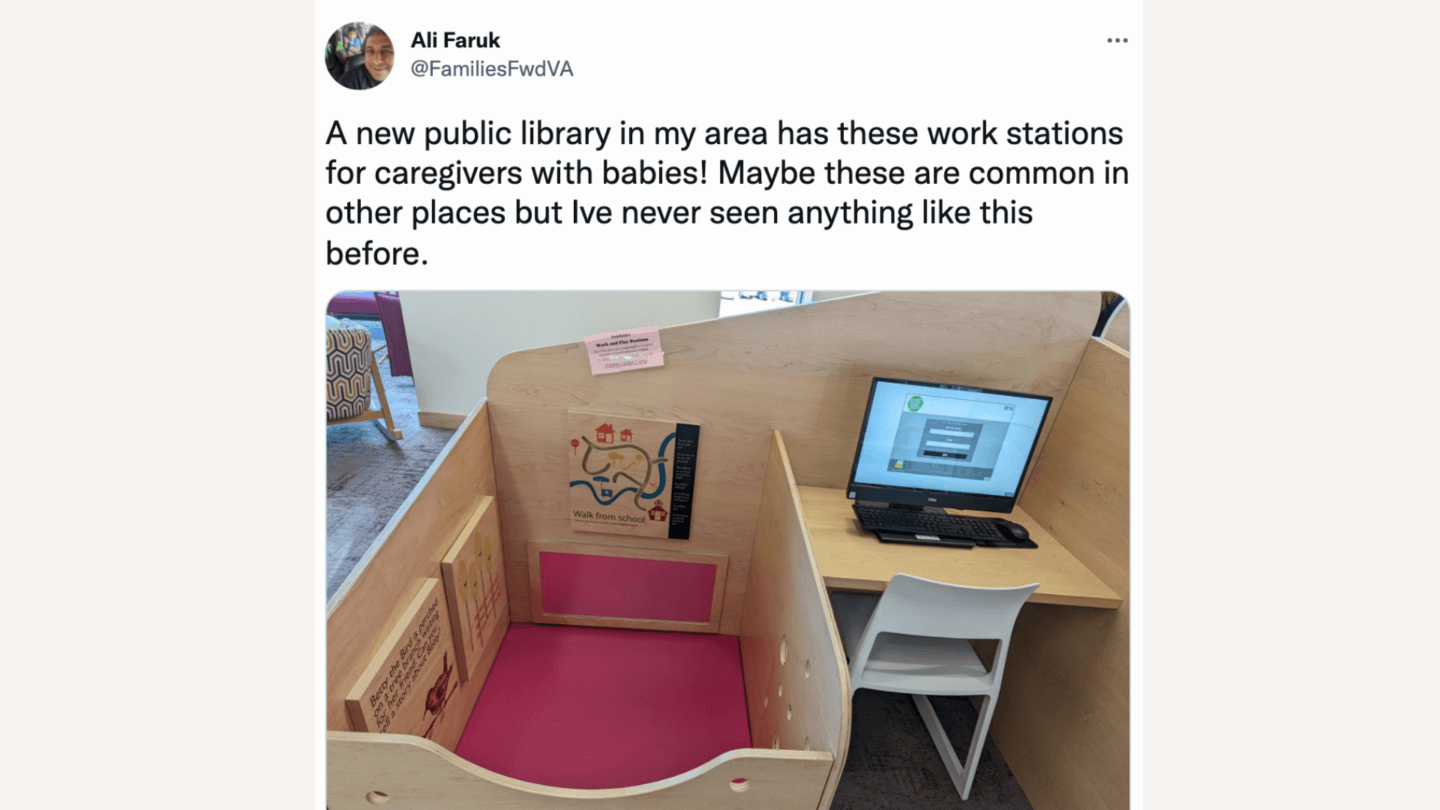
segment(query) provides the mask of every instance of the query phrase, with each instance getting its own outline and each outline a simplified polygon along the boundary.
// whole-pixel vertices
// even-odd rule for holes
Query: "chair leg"
[[[993,697],[984,695],[974,735],[964,765],[960,764],[959,759],[927,696],[913,693],[912,697],[939,753],[944,765],[963,801],[967,800],[973,781],[975,770],[993,712]]]
[[[403,439],[403,432],[397,429],[394,418],[390,409],[378,367],[379,361],[372,354],[371,373],[373,382],[381,404],[381,409],[384,417],[385,425],[376,424],[389,441],[395,441]]]
[[[993,715],[996,696],[990,695],[983,696],[975,731],[967,757],[967,776],[965,786],[962,792],[962,799],[968,798],[976,767],[986,739]]]
[[[970,780],[970,765],[961,766],[958,757],[927,696],[919,694],[911,694],[913,699],[930,734],[945,767],[962,799],[967,799]]]

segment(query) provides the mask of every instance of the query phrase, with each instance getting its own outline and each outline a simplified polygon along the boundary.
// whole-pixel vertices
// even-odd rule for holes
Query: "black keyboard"
[[[884,507],[873,507],[854,504],[853,508],[863,528],[869,531],[882,531],[932,535],[976,541],[1009,541],[990,520],[932,512],[917,511]]]

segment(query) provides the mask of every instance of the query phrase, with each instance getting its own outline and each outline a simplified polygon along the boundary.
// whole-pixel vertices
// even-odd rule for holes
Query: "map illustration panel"
[[[606,532],[684,540],[689,539],[698,447],[699,427],[695,425],[570,411],[569,426],[570,486],[573,527],[578,531]]]

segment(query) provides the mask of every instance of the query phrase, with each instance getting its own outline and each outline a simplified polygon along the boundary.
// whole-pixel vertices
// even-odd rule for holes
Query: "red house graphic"
[[[648,513],[650,520],[655,521],[662,521],[666,519],[667,513],[663,506],[663,501],[657,500],[654,506]]]
[[[612,425],[607,423],[601,425],[596,429],[597,437],[597,443],[614,443],[614,430]]]
[[[621,440],[627,442],[631,440],[633,435],[631,429],[625,429],[621,431],[620,436]]]

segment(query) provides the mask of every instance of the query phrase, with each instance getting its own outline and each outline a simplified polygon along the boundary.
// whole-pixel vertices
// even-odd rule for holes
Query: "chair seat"
[[[838,592],[831,593],[831,607],[850,662],[851,693],[863,688],[911,694],[947,772],[963,801],[969,796],[979,756],[994,711],[1015,620],[1023,603],[1038,587],[1038,583],[1012,588],[980,588],[946,584],[898,573],[888,583],[884,595]],[[963,766],[926,695],[981,696],[980,716]],[[968,639],[994,639],[997,643],[992,671],[987,671]]]
[[[968,641],[963,639],[948,639],[888,633],[881,633],[877,638],[856,686],[894,692],[931,695],[971,695],[989,693],[993,686],[993,679]]]
[[[882,632],[878,637],[860,679],[852,687],[904,693],[935,695],[969,695],[990,693],[993,687],[993,677],[985,668],[968,641]],[[853,656],[862,634],[879,601],[879,595],[839,592],[829,595],[847,656]]]

